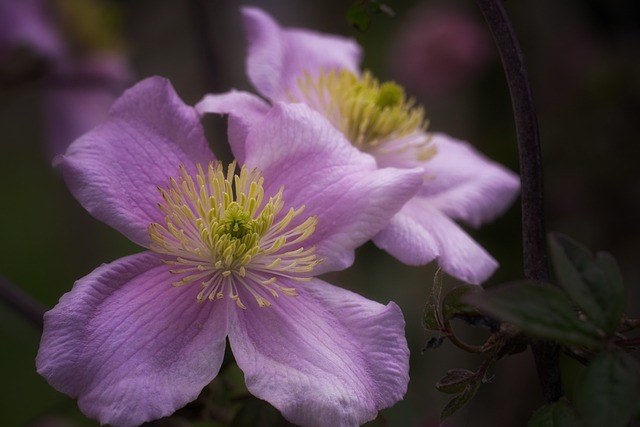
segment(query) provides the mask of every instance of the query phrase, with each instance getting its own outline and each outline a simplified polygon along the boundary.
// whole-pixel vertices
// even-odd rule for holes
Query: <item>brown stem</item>
[[[524,273],[526,278],[543,282],[549,282],[547,262],[543,205],[542,161],[535,107],[522,52],[509,18],[500,0],[476,0],[492,33],[499,52],[510,91],[515,122],[520,160],[522,223]],[[557,400],[563,395],[558,361],[559,349],[553,343],[538,341],[531,344],[545,400],[550,403]]]

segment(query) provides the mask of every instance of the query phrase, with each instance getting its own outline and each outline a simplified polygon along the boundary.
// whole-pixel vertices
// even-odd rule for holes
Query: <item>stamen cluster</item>
[[[310,217],[301,222],[293,220],[303,211],[304,206],[279,215],[283,207],[282,190],[264,202],[263,178],[259,172],[242,167],[239,174],[235,174],[236,164],[232,163],[225,174],[221,163],[210,163],[206,171],[198,164],[195,179],[181,166],[179,179],[171,178],[168,189],[159,189],[164,202],[158,205],[165,215],[166,226],[156,223],[151,224],[148,229],[151,239],[150,249],[165,256],[164,263],[178,267],[170,272],[183,277],[172,284],[179,287],[199,280],[203,289],[197,296],[198,301],[221,299],[226,295],[235,301],[239,307],[246,308],[240,297],[242,289],[248,291],[262,307],[271,305],[266,293],[277,299],[280,293],[289,296],[297,296],[295,288],[280,285],[280,279],[287,278],[299,281],[309,280],[309,274],[320,261],[315,254],[315,247],[305,248],[298,244],[314,233],[317,217]]]
[[[300,80],[298,86],[304,102],[327,117],[347,138],[353,145],[364,151],[369,151],[417,132],[426,130],[427,123],[424,117],[424,109],[420,106],[416,106],[413,99],[407,99],[402,87],[392,82],[381,83],[366,71],[361,78],[346,70],[338,71],[320,72],[317,77],[307,74]],[[419,156],[425,157],[426,146],[429,142],[426,137],[419,142]]]

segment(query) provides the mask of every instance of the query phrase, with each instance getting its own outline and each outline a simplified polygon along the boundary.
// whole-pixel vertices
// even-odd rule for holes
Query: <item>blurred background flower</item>
[[[89,0],[24,1],[0,0],[0,83],[10,89],[32,84],[39,84],[42,95],[42,111],[44,118],[45,150],[50,157],[63,153],[70,142],[98,124],[104,119],[111,104],[133,80],[120,36],[117,32],[117,9],[104,2]]]
[[[491,63],[495,58],[491,37],[488,29],[480,18],[455,3],[424,1],[415,6],[405,15],[393,40],[389,55],[389,61],[393,78],[403,85],[409,93],[422,98],[439,98],[448,96],[453,92],[463,90],[481,78],[488,70]]]
[[[638,137],[637,114],[640,109],[640,3],[628,0],[618,2],[569,0],[562,2],[527,1],[505,3],[523,47],[537,105],[544,159],[547,229],[566,233],[595,250],[609,250],[618,260],[629,288],[629,313],[640,313],[640,265],[637,261],[640,238],[640,169],[636,167]],[[39,114],[45,82],[41,66],[20,68],[20,59],[2,60],[0,91],[0,132],[3,150],[0,161],[2,207],[0,214],[0,273],[50,308],[80,278],[102,262],[138,251],[133,245],[88,215],[70,195],[42,149],[51,137],[45,119]],[[390,3],[396,18],[376,14],[367,33],[358,33],[344,19],[349,2],[334,0],[299,2],[292,0],[264,0],[259,5],[285,26],[306,27],[355,38],[364,48],[364,68],[370,69],[382,80],[395,79],[425,106],[431,129],[471,142],[489,157],[517,171],[517,154],[509,95],[494,44],[486,45],[483,62],[475,72],[443,93],[424,93],[396,75],[397,41],[424,9],[441,12],[444,3],[427,0],[398,0]],[[109,21],[117,9],[126,61],[138,78],[159,74],[169,78],[185,102],[195,104],[205,92],[221,92],[232,88],[252,90],[244,71],[245,47],[238,2],[147,0],[93,0],[106,8],[97,15]],[[359,250],[354,268],[325,277],[329,282],[349,288],[380,302],[395,300],[404,311],[411,354],[411,379],[406,399],[383,413],[371,426],[416,426],[432,424],[450,397],[436,391],[433,384],[448,368],[477,368],[481,361],[446,344],[436,351],[420,354],[429,336],[420,325],[423,305],[434,274],[433,266],[408,268],[369,244]],[[40,420],[62,420],[74,426],[96,426],[79,413],[75,402],[52,389],[35,372],[34,361],[41,333],[4,305],[0,306],[0,373],[2,391],[0,424],[8,426],[32,426]],[[455,426],[521,426],[542,402],[529,351],[503,360],[496,368],[494,382],[482,386],[478,396],[446,425]],[[494,223],[469,233],[502,264],[487,286],[522,277],[518,206]],[[177,416],[196,416],[229,407],[222,394],[225,384],[215,383],[207,391],[208,407],[201,403]],[[473,1],[451,0],[445,4],[466,22],[483,27],[482,18]],[[225,122],[210,115],[204,120],[217,154],[225,148]],[[224,381],[242,385],[242,374],[230,364]],[[443,52],[444,42],[437,51],[445,58],[472,58],[455,49]],[[562,359],[569,377],[579,371],[575,363]],[[479,340],[479,333],[459,325],[470,341]],[[55,37],[51,36],[49,52],[55,52]],[[173,419],[174,425],[189,425],[187,421]],[[22,70],[8,76],[7,68]]]

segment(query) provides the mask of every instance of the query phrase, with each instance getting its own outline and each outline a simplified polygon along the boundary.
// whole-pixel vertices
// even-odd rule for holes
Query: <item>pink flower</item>
[[[422,168],[424,179],[420,190],[373,240],[375,244],[403,262],[414,265],[426,264],[436,259],[443,270],[453,276],[471,283],[482,283],[496,270],[497,262],[454,221],[460,220],[476,227],[499,216],[512,203],[519,189],[518,176],[481,155],[467,143],[442,134],[425,132],[425,121],[422,109],[406,99],[403,89],[394,83],[379,83],[369,72],[359,72],[361,49],[353,40],[301,29],[284,29],[266,13],[256,8],[243,8],[245,30],[248,40],[247,73],[256,89],[273,103],[282,102],[303,103],[322,114],[358,149],[362,158],[373,158],[379,168]],[[196,107],[201,113],[229,113],[229,138],[236,157],[242,159],[245,154],[246,136],[256,121],[269,111],[270,106],[261,99],[248,93],[234,91],[226,94],[206,96]]]
[[[446,96],[457,89],[465,87],[485,70],[492,59],[491,38],[484,26],[458,7],[450,5],[437,5],[425,2],[409,12],[406,19],[395,38],[390,53],[389,62],[393,75],[414,94],[430,98],[441,96]]]
[[[113,425],[132,426],[167,415],[196,398],[204,386],[216,377],[222,362],[227,338],[250,392],[276,406],[289,421],[306,426],[356,426],[374,418],[379,410],[395,404],[407,390],[409,357],[402,313],[394,302],[384,306],[313,277],[320,273],[345,268],[353,262],[354,249],[378,232],[421,185],[421,170],[378,169],[372,158],[364,157],[318,114],[302,105],[277,104],[246,135],[242,168],[223,168],[210,151],[196,110],[183,104],[166,80],[151,77],[128,91],[115,103],[105,123],[75,141],[57,161],[73,194],[90,213],[149,250],[102,265],[79,281],[45,317],[44,332],[36,362],[39,373],[55,388],[77,399],[81,410],[88,416]]]

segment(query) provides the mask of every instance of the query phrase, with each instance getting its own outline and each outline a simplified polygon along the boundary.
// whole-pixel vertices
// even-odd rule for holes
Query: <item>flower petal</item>
[[[229,114],[228,125],[228,139],[235,158],[242,165],[245,161],[245,151],[244,147],[247,134],[250,128],[258,122],[262,120],[271,107],[262,98],[247,92],[233,90],[223,94],[215,94],[207,95],[194,107],[199,114],[212,113],[225,114]]]
[[[385,250],[402,262],[411,265],[423,265],[437,257],[439,266],[446,272],[452,276],[473,284],[479,284],[486,280],[495,270],[498,264],[487,252],[472,239],[453,221],[437,209],[432,206],[429,199],[422,197],[416,197],[407,203],[404,207],[391,221],[388,227],[374,237],[373,241],[379,247]]]
[[[79,406],[86,415],[105,423],[121,426],[132,426],[170,414],[196,398],[204,386],[216,376],[223,359],[227,330],[227,300],[199,305],[195,297],[201,288],[177,288],[170,285],[176,279],[155,254],[144,252],[102,266],[76,283],[73,289],[62,297],[58,305],[45,314],[44,332],[36,362],[38,372],[56,389],[78,399]]]
[[[168,80],[157,78],[148,78],[127,91],[114,105],[106,122],[78,139],[69,148],[65,156],[58,157],[56,161],[61,164],[66,182],[73,194],[91,214],[120,231],[136,243],[146,246],[149,241],[147,229],[150,223],[161,221],[165,215],[156,207],[161,198],[158,188],[169,186],[169,177],[179,175],[179,165],[185,165],[188,171],[195,173],[195,162],[206,164],[215,159],[208,146],[196,111],[181,101]]]
[[[337,36],[299,29],[284,29],[269,15],[260,9],[253,7],[244,7],[242,11],[245,31],[248,43],[247,73],[251,82],[260,93],[271,100],[278,101],[288,100],[287,92],[294,89],[297,81],[305,71],[315,74],[320,70],[345,69],[358,75],[361,56],[361,48],[354,40]]]
[[[229,339],[236,360],[244,375],[249,392],[277,407],[290,422],[306,426],[357,426],[374,418],[379,410],[392,405],[402,398],[407,389],[409,352],[404,334],[404,319],[398,306],[392,302],[385,306],[319,280],[315,279],[301,287],[297,281],[287,285],[298,287],[299,297],[281,297],[269,308],[250,307],[246,310],[231,310],[230,314],[234,321],[230,324]]]
[[[421,192],[422,197],[429,198],[429,204],[453,219],[463,220],[475,227],[492,220],[505,211],[513,202],[517,196],[520,185],[518,176],[501,165],[490,160],[472,148],[468,143],[454,139],[446,135],[436,133],[431,137],[438,153],[424,165],[427,180]]]
[[[246,143],[246,166],[260,169],[265,179],[265,194],[272,195],[284,186],[283,198],[287,206],[297,208],[304,205],[304,217],[316,215],[319,220],[314,233],[303,244],[317,246],[316,254],[325,261],[314,269],[314,276],[323,272],[346,268],[353,263],[354,250],[384,228],[392,217],[416,192],[424,180],[421,168],[409,169],[378,168],[373,157],[356,149],[321,115],[302,104],[287,104],[277,103],[265,119],[249,131]]]

